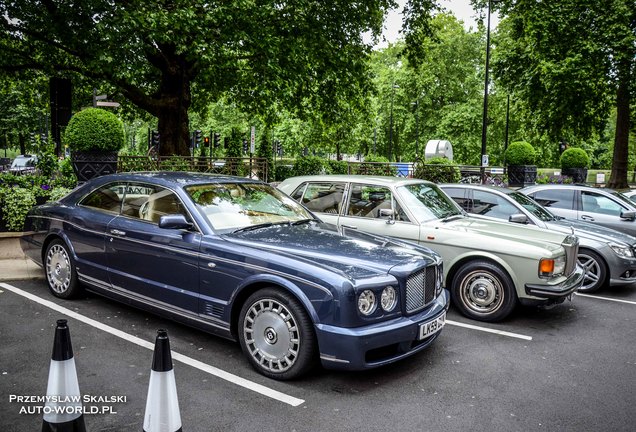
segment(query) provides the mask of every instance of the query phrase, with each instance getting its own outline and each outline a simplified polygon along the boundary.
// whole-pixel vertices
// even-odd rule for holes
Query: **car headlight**
[[[371,314],[375,311],[377,306],[375,294],[370,290],[364,290],[360,295],[358,299],[358,308],[361,314],[367,316]]]
[[[384,311],[388,312],[392,311],[395,307],[397,303],[397,293],[395,289],[391,286],[387,286],[381,293],[380,303],[381,307]]]
[[[633,251],[629,245],[612,242],[608,244],[609,246],[618,256],[626,258],[630,258],[634,257]]]
[[[565,256],[560,256],[553,259],[544,258],[540,260],[539,269],[539,277],[551,277],[559,275],[565,272],[566,261]]]

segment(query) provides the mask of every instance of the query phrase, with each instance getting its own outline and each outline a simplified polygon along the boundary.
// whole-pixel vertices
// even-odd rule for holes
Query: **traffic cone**
[[[157,333],[154,352],[143,427],[143,432],[181,432],[182,428],[174,374],[168,335],[166,330],[160,329]]]
[[[67,320],[62,319],[57,320],[47,388],[47,399],[44,410],[42,432],[86,432],[81,400],[69,329],[67,325]]]

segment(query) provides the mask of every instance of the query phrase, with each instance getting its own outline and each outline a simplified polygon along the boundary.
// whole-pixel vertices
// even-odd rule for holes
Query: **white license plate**
[[[419,340],[423,339],[439,331],[444,327],[445,324],[446,314],[445,310],[440,316],[432,320],[427,322],[420,325],[419,330]]]

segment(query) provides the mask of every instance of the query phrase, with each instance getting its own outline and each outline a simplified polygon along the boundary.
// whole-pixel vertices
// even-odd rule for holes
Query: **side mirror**
[[[180,214],[172,214],[166,215],[160,217],[158,224],[159,228],[168,229],[191,229],[193,225],[189,222],[187,220],[184,215]]]
[[[382,218],[386,218],[388,224],[392,224],[395,223],[395,211],[392,209],[380,209],[379,212],[379,217]]]
[[[632,211],[621,211],[620,218],[623,219],[631,221],[634,221],[636,218],[636,212]]]
[[[526,224],[528,223],[528,219],[527,215],[523,214],[512,214],[511,216],[510,214],[508,221],[514,223],[522,224]]]

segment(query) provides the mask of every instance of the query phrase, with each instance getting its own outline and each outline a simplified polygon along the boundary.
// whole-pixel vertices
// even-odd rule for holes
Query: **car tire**
[[[588,293],[596,291],[600,288],[605,285],[607,278],[607,267],[604,261],[600,255],[588,249],[579,249],[577,257],[577,262],[586,269],[586,274],[582,285],[579,289],[578,292]]]
[[[476,320],[488,322],[496,322],[504,319],[512,312],[517,302],[516,290],[508,274],[496,264],[481,260],[466,262],[454,275],[451,286],[451,295],[453,303],[463,315]]]
[[[256,292],[247,299],[242,308],[239,318],[238,327],[239,339],[241,347],[253,367],[262,374],[268,377],[279,380],[288,380],[297,378],[307,373],[315,366],[317,358],[317,344],[312,321],[298,300],[288,293],[274,288],[266,288]]]
[[[82,292],[82,288],[79,283],[74,261],[65,243],[60,240],[54,240],[47,247],[44,259],[44,269],[49,289],[54,296],[65,299],[76,297]]]

